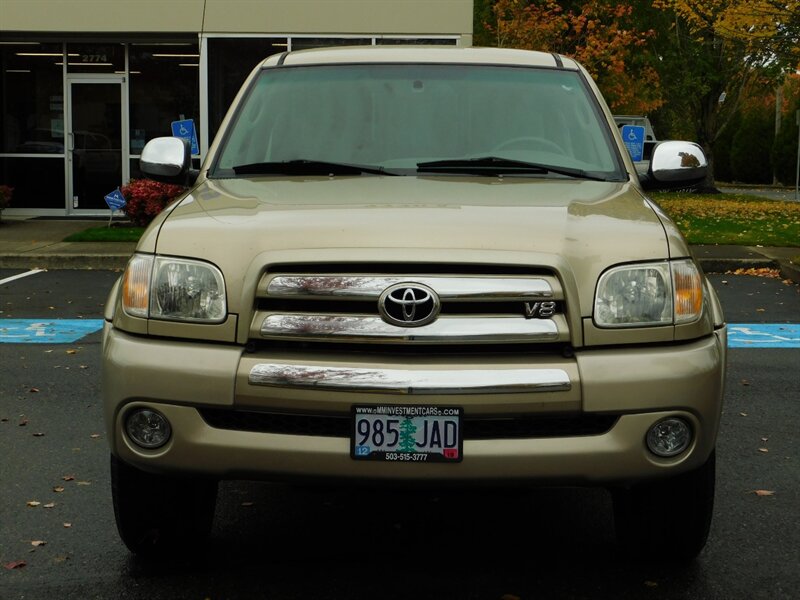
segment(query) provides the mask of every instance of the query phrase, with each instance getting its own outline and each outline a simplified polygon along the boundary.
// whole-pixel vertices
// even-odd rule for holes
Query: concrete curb
[[[793,283],[800,284],[800,265],[797,265],[789,261],[781,261],[780,265],[780,269],[782,277],[793,282]]]
[[[36,254],[30,253],[28,254],[10,254],[6,255],[0,254],[0,268],[15,269],[31,269],[38,268],[50,270],[123,270],[131,255],[94,255]]]

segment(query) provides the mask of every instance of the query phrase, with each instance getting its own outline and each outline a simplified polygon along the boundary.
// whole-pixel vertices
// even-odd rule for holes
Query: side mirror
[[[191,146],[187,140],[176,137],[161,137],[150,140],[143,149],[140,158],[140,167],[143,173],[155,180],[167,183],[186,184],[191,175]]]
[[[654,148],[647,174],[641,180],[642,185],[647,189],[674,189],[694,187],[702,183],[705,178],[708,165],[706,157],[701,147],[696,143],[684,141],[665,141],[657,144]]]

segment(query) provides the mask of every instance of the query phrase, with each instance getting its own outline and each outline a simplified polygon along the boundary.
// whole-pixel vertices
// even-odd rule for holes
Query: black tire
[[[158,558],[177,551],[182,555],[172,555],[176,558],[187,553],[197,553],[203,546],[211,531],[216,503],[218,485],[216,481],[205,479],[151,474],[131,466],[112,455],[111,460],[112,495],[115,517],[119,535],[129,550],[143,558]]]
[[[694,559],[706,544],[712,520],[715,488],[715,455],[713,451],[706,463],[696,470],[670,478],[636,485],[629,488],[613,490],[614,519],[618,542],[626,555],[637,562],[651,562],[686,563]]]

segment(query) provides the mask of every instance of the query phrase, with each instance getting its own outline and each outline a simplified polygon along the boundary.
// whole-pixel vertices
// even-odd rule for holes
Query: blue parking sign
[[[645,135],[645,127],[641,126],[627,125],[622,126],[621,134],[625,145],[627,147],[633,161],[638,162],[643,160]]]
[[[192,119],[185,119],[183,120],[173,121],[171,124],[172,133],[174,137],[178,137],[189,141],[191,145],[191,155],[199,155],[199,146],[197,138],[195,125]]]
[[[126,201],[119,187],[117,189],[110,193],[104,196],[105,201],[109,207],[112,211],[117,210],[121,210],[126,205]]]

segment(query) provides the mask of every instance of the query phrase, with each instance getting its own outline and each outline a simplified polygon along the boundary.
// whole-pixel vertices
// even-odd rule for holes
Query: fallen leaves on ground
[[[28,507],[38,507],[41,503],[41,502],[34,500],[30,501],[29,501],[26,503]]]
[[[727,271],[726,274],[741,275],[745,275],[778,279],[782,278],[780,271],[777,269],[763,267],[761,268],[739,268],[733,271]]]
[[[4,567],[8,570],[19,569],[24,567],[27,565],[26,561],[22,560],[18,560],[20,561],[14,561],[7,563],[4,564]]]
[[[766,497],[773,496],[775,495],[775,491],[771,490],[754,490],[753,493],[760,497]]]
[[[62,486],[57,486],[53,487],[53,492],[60,493],[62,492],[66,489]]]
[[[674,220],[695,217],[710,219],[723,219],[737,221],[753,225],[775,219],[787,224],[800,223],[800,204],[773,200],[766,200],[760,201],[749,199],[743,201],[739,199],[721,199],[717,197],[689,196],[674,195],[670,197],[659,196],[658,203]]]
[[[31,540],[31,545],[35,547],[39,547],[43,546],[47,544],[47,542],[42,540],[33,540],[32,542]]]

